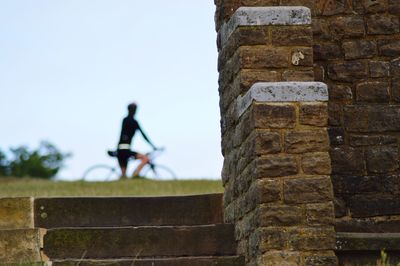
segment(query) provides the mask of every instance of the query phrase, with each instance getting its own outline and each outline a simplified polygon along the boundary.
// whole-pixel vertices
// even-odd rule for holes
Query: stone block
[[[377,78],[388,77],[390,74],[390,66],[389,62],[381,61],[370,61],[369,64],[370,72],[370,76],[373,78]]]
[[[250,237],[249,241],[250,243],[249,247],[250,251],[250,255],[254,255],[261,252],[267,251],[273,249],[283,249],[285,246],[287,237],[285,231],[281,229],[277,228],[257,228],[254,232]]]
[[[345,54],[345,58],[349,60],[354,59],[372,58],[373,57],[377,55],[377,45],[374,41],[366,40],[353,40],[351,41],[347,41],[343,42],[342,46],[344,50]]]
[[[348,1],[344,0],[337,0],[335,1],[315,1],[316,3],[316,9],[317,14],[320,14],[324,16],[330,16],[345,13],[345,11],[351,9],[351,6],[350,6]]]
[[[344,112],[344,124],[345,128],[349,131],[356,132],[379,132],[400,131],[400,107],[395,105],[391,106],[385,105],[375,105],[373,106],[351,106],[345,107]]]
[[[368,172],[373,174],[380,173],[389,173],[398,170],[399,166],[399,161],[398,146],[380,146],[378,147],[372,147],[368,148],[366,155],[367,164],[367,168]]]
[[[368,66],[366,62],[356,61],[347,61],[349,62],[337,63],[330,63],[328,66],[328,75],[331,79],[336,81],[351,82],[361,79],[364,79],[368,77],[369,73]]]
[[[258,263],[257,265],[270,266],[296,266],[300,265],[301,257],[300,252],[284,251],[267,251],[267,252],[263,254],[261,258],[259,258]]]
[[[13,229],[32,228],[34,227],[33,210],[33,199],[28,197],[24,198],[0,198],[0,229]]]
[[[335,197],[333,203],[334,201],[335,217],[338,218],[339,218],[347,216],[347,211],[346,202],[341,198]]]
[[[259,226],[263,227],[288,226],[300,225],[304,223],[305,218],[305,214],[304,210],[300,206],[292,205],[285,205],[279,204],[273,203],[275,204],[265,204],[260,206],[256,211],[256,217],[259,222]]]
[[[305,174],[314,175],[327,175],[331,174],[331,163],[329,154],[326,152],[318,152],[316,153],[308,153],[302,156],[301,161],[301,165],[302,169]]]
[[[289,62],[290,52],[287,48],[273,48],[265,46],[243,46],[239,48],[240,54],[240,69],[252,69],[275,68],[284,68],[289,66]]]
[[[313,67],[313,49],[310,47],[295,47],[297,48],[293,48],[291,54],[291,61],[292,65],[297,66]],[[314,80],[310,80],[308,81],[312,81]]]
[[[285,152],[295,154],[299,153],[314,152],[323,152],[329,150],[329,140],[327,132],[324,130],[316,130],[312,131],[291,131],[285,134]]]
[[[312,254],[306,255],[304,259],[305,263],[305,266],[336,266],[339,264],[338,259],[333,252],[330,254]]]
[[[312,26],[313,34],[314,38],[317,38],[323,40],[330,40],[332,37],[330,33],[329,25],[327,20],[326,19],[318,18],[313,17]]]
[[[285,81],[291,81],[295,82],[304,81],[302,82],[309,81],[313,81],[314,79],[314,72],[312,69],[306,70],[300,70],[288,69],[290,70],[285,70],[282,75],[282,80]]]
[[[282,197],[282,184],[281,180],[273,178],[261,178],[263,179],[258,179],[253,182],[248,192],[249,200],[254,201],[254,205],[259,204],[265,203],[276,202],[281,201]]]
[[[288,248],[291,250],[333,250],[335,247],[335,232],[333,227],[323,227],[321,228],[316,227],[312,228],[291,228],[287,230],[288,240]]]
[[[278,177],[296,175],[298,172],[298,165],[297,161],[295,157],[290,155],[270,155],[268,156],[261,157],[256,160],[257,174],[257,178],[274,177]]]
[[[400,102],[400,78],[394,78],[391,83],[392,89],[392,96],[394,101],[399,102]]]
[[[391,99],[389,93],[390,87],[388,82],[381,82],[377,81],[375,82],[364,82],[357,84],[356,89],[357,101],[366,102],[387,102]]]
[[[353,135],[353,134],[349,136],[349,143],[350,145],[355,147],[362,146],[385,145],[392,144],[396,144],[397,142],[397,138],[393,136],[389,135]]]
[[[314,71],[314,80],[320,82],[324,82],[325,80],[325,70],[323,66],[320,66],[316,64],[314,64],[313,73]]]
[[[333,193],[331,181],[329,176],[305,177],[292,179],[288,179],[284,180],[284,203],[314,203],[327,202],[333,200]]]
[[[372,196],[360,195],[352,197],[348,200],[348,207],[350,211],[352,217],[358,218],[367,217],[381,216],[390,215],[400,215],[400,198],[396,195],[388,195],[376,197]]]
[[[343,58],[343,55],[342,50],[339,45],[332,43],[318,43],[313,45],[314,55],[314,59],[317,61],[322,60],[322,61],[335,59],[339,59]]]
[[[396,15],[399,14],[400,10],[400,2],[396,0],[388,0],[388,9],[390,13],[391,11],[391,13]]]
[[[335,194],[344,196],[348,195],[365,194],[395,194],[399,192],[400,186],[400,177],[395,174],[393,175],[374,175],[370,176],[366,175],[357,176],[351,175],[333,175],[331,176]]]
[[[343,118],[342,119],[343,113],[343,104],[341,103],[331,101],[329,102],[328,103],[328,114],[329,116],[328,121],[330,126],[342,126],[342,122]]]
[[[353,100],[353,93],[351,87],[347,85],[337,84],[331,84],[333,85],[329,86],[329,96],[330,100],[344,102]]]
[[[341,147],[335,147],[331,149],[330,153],[332,165],[332,174],[356,174],[362,175],[365,171],[365,166],[364,155],[362,149],[356,149],[352,147],[345,146]]]
[[[356,219],[345,219],[336,221],[335,228],[337,232],[344,232],[367,233],[397,233],[400,226],[400,221],[399,216],[391,216],[390,220],[383,217],[360,218]]]
[[[306,204],[306,221],[308,225],[313,226],[330,225],[334,225],[335,221],[334,217],[334,207],[333,202],[328,202],[324,203]]]
[[[254,119],[255,127],[263,129],[272,128],[294,128],[296,121],[296,110],[295,106],[288,104],[263,104],[257,103],[253,105]]]
[[[237,27],[244,26],[252,26],[275,25],[311,25],[311,12],[309,8],[297,6],[285,7],[281,6],[277,7],[248,7],[242,6],[236,10],[232,17],[226,24],[222,26],[219,32],[222,46],[227,42],[231,35],[236,29]]]
[[[396,78],[394,79],[400,78],[400,58],[395,58],[397,59],[393,59],[390,63],[391,69],[391,74],[392,78]]]
[[[345,132],[343,128],[339,127],[329,127],[328,129],[328,133],[331,145],[340,145],[344,144],[345,136]]]
[[[400,233],[357,233],[339,232],[336,237],[337,249],[339,251],[370,251],[393,250],[397,250],[400,245]]]
[[[384,0],[363,0],[361,1],[360,1],[366,13],[374,13],[386,11],[386,4],[385,6],[386,1]]]
[[[41,249],[41,238],[40,234],[39,229],[4,229],[0,231],[0,264],[5,265],[3,264],[14,263],[17,265],[26,265],[30,263],[40,262],[41,260],[40,247]]]
[[[379,40],[378,43],[379,51],[380,55],[384,56],[393,57],[400,56],[400,40],[392,39],[386,39],[382,40]]]
[[[367,23],[367,30],[368,34],[374,35],[378,35],[393,34],[398,33],[400,29],[399,17],[397,16],[385,14],[376,14],[374,15],[368,16],[366,21]]]
[[[288,106],[290,102],[321,102],[328,101],[328,90],[326,84],[319,82],[260,82],[253,85],[247,93],[243,96],[238,98],[236,109],[239,117],[250,107],[253,101],[261,103],[267,102],[266,103],[278,102],[282,104],[275,104],[274,106]],[[289,102],[284,104],[281,102]]]
[[[272,44],[275,46],[311,46],[313,43],[313,35],[311,26],[275,26],[271,28],[271,36]]]
[[[328,108],[326,103],[301,103],[300,106],[299,122],[303,125],[308,125],[322,127],[326,127],[328,124]]]
[[[365,30],[364,24],[364,20],[362,16],[340,16],[335,18],[331,21],[330,28],[331,33],[333,36],[333,38],[340,39],[345,38],[360,37],[364,36]]]

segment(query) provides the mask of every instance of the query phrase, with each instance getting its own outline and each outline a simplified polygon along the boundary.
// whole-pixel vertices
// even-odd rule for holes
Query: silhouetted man
[[[149,162],[148,156],[139,153],[131,150],[131,143],[134,136],[137,130],[139,130],[144,138],[150,145],[153,149],[157,149],[156,148],[146,135],[141,128],[139,124],[134,117],[136,113],[137,107],[136,103],[132,103],[128,105],[128,115],[123,119],[121,133],[117,151],[117,156],[120,168],[121,168],[121,179],[127,178],[126,174],[128,162],[129,158],[132,157],[141,161],[133,173],[132,177],[138,176],[143,167]]]

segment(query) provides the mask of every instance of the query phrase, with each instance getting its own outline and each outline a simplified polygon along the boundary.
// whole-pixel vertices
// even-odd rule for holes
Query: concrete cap
[[[229,21],[222,26],[220,30],[221,45],[224,46],[227,41],[236,28],[242,26],[255,26],[278,25],[311,25],[311,12],[309,8],[300,6],[277,6],[275,7],[242,7],[238,8]]]
[[[239,96],[237,100],[237,116],[240,117],[247,109],[253,101],[260,102],[324,102],[328,101],[328,89],[326,84],[319,82],[259,82],[254,84],[244,96]]]

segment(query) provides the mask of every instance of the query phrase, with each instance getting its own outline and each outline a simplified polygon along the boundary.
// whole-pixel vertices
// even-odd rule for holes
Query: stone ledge
[[[11,229],[9,230],[0,230],[0,264],[16,263],[16,265],[25,265],[28,263],[33,263],[42,261],[41,253],[40,252],[42,243],[41,238],[41,234],[40,229]]]
[[[254,84],[244,96],[239,96],[237,100],[237,116],[240,117],[249,107],[253,101],[260,102],[324,102],[328,101],[328,89],[326,84],[319,82],[260,82]]]
[[[233,32],[240,26],[256,26],[279,25],[311,25],[311,12],[309,8],[300,6],[280,6],[276,7],[242,7],[238,8],[229,21],[222,26],[219,32],[222,47],[224,46]]]
[[[400,233],[341,233],[337,233],[336,240],[336,250],[341,251],[370,251],[391,250],[400,250]]]

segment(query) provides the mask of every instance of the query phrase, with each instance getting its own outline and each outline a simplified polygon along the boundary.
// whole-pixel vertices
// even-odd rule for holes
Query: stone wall
[[[312,80],[312,76],[318,81],[326,83],[329,89],[329,131],[331,148],[330,152],[332,165],[332,179],[335,195],[335,207],[338,231],[359,232],[365,231],[376,232],[398,232],[400,227],[400,179],[399,158],[400,126],[400,1],[396,0],[214,0],[217,7],[215,16],[217,31],[225,23],[240,6],[287,6],[292,5],[309,7],[312,11],[313,20],[312,24],[313,38],[314,72],[307,69],[297,70],[293,76],[293,71],[270,76],[254,75],[252,81],[259,79],[278,80]],[[310,41],[308,33],[297,31],[289,34],[269,35],[273,42],[284,40],[289,45],[294,45],[301,39]],[[222,114],[225,110],[226,98],[222,95]]]
[[[329,152],[328,119],[328,93],[326,84],[314,82],[313,59],[312,47],[313,41],[310,9],[302,7],[281,7],[247,8],[241,7],[218,29],[219,64],[218,68],[220,72],[219,84],[221,113],[222,148],[225,159],[222,176],[225,189],[224,200],[226,222],[234,223],[239,253],[246,256],[246,265],[337,265],[337,260],[333,252],[335,245],[333,191],[330,178],[331,168]]]

